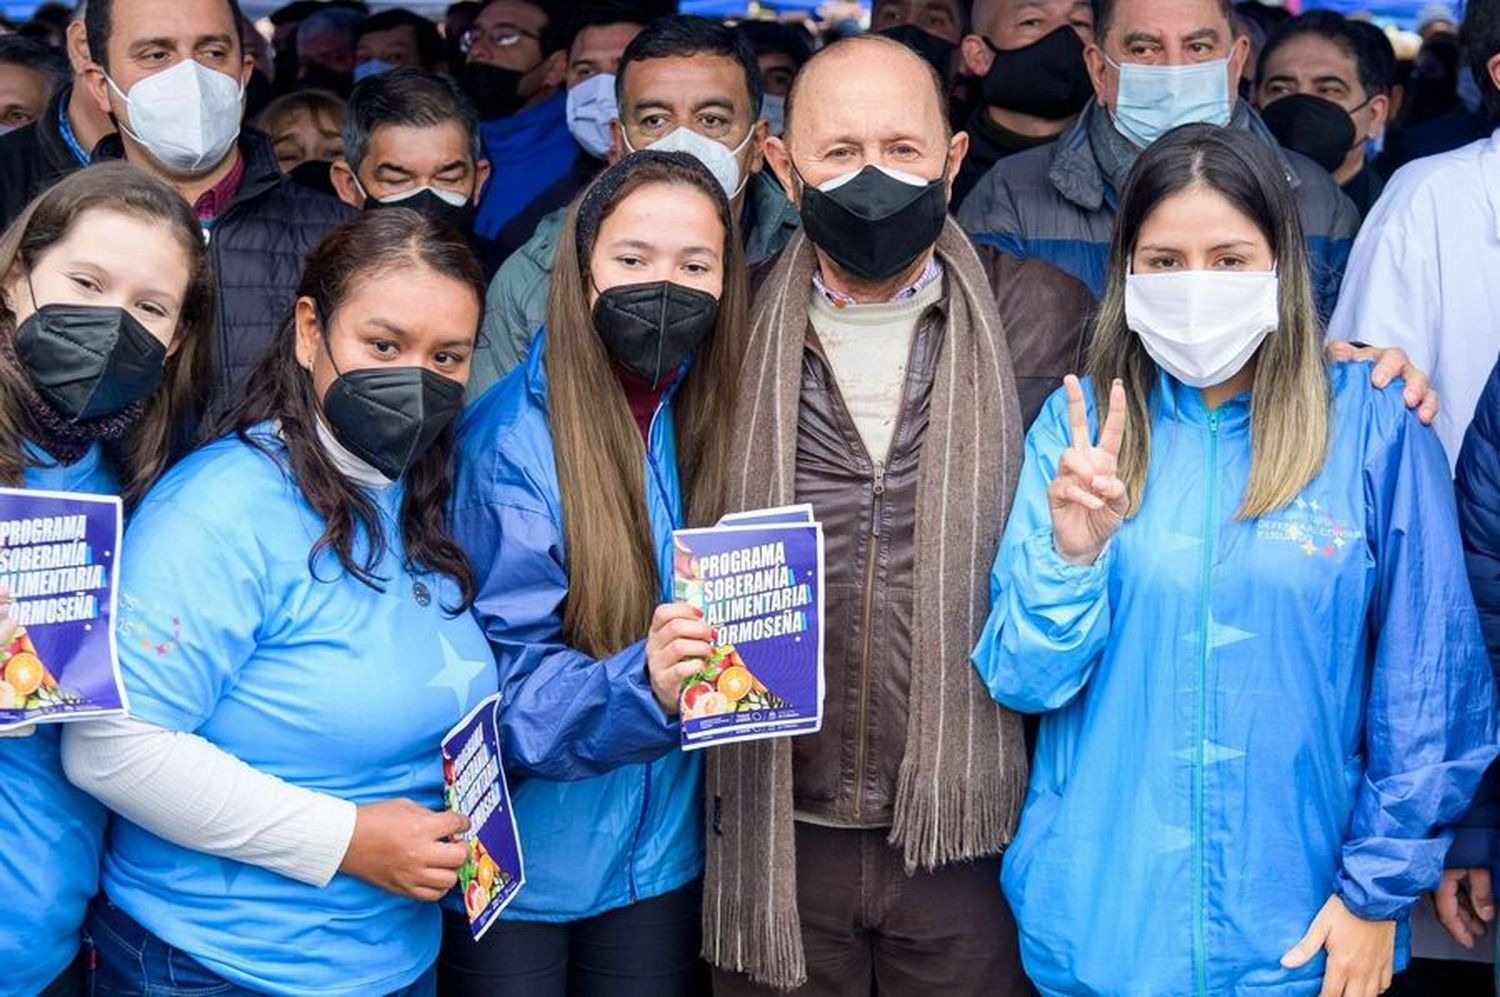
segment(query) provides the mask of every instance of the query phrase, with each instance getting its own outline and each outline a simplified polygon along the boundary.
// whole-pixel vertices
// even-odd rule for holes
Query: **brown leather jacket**
[[[883,467],[870,460],[809,322],[799,413],[796,489],[798,501],[812,503],[825,535],[825,718],[821,732],[793,739],[795,807],[800,818],[841,826],[878,828],[892,823],[897,778],[906,745],[910,660],[918,463],[928,421],[929,398],[944,339],[947,297],[923,313],[913,338],[902,404],[889,453]],[[1011,352],[1023,418],[1028,425],[1065,374],[1081,370],[1086,323],[1094,302],[1085,285],[1042,261],[1025,261],[982,247]]]

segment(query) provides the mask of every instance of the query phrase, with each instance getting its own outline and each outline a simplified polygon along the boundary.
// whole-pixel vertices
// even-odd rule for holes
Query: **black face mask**
[[[981,83],[986,105],[1049,120],[1058,120],[1070,117],[1080,112],[1094,93],[1083,55],[1084,47],[1075,29],[1065,24],[1033,43],[1017,49],[1002,50],[985,40],[994,55],[992,65]]]
[[[855,276],[873,281],[886,280],[902,272],[937,242],[947,216],[948,189],[945,176],[918,187],[893,178],[872,165],[867,165],[852,179],[831,191],[823,192],[802,181],[800,216],[808,238],[837,264]]]
[[[718,300],[711,294],[666,281],[616,286],[599,293],[592,311],[594,325],[612,361],[649,382],[654,390],[674,374],[712,331],[717,318]]]
[[[342,372],[330,386],[323,401],[323,413],[335,437],[354,454],[391,480],[400,479],[462,411],[464,387],[458,382],[421,367],[383,366]]]
[[[881,30],[878,34],[896,40],[915,52],[935,68],[941,78],[945,81],[949,81],[953,72],[956,47],[953,43],[913,25],[908,24]]]
[[[470,199],[461,204],[453,205],[444,200],[431,188],[424,188],[408,196],[382,200],[367,196],[364,207],[366,211],[390,208],[405,208],[413,210],[439,224],[450,227],[459,233],[466,236],[472,232],[477,208]]]
[[[60,304],[42,305],[17,328],[16,351],[39,394],[58,415],[71,422],[85,421],[116,413],[152,394],[162,381],[167,348],[124,309],[115,307]]]
[[[1308,157],[1331,173],[1340,166],[1357,141],[1356,129],[1349,112],[1336,103],[1312,94],[1293,94],[1278,99],[1264,107],[1261,112],[1264,122],[1281,145]]]
[[[474,103],[479,119],[486,120],[507,117],[519,110],[523,101],[519,93],[519,85],[524,74],[520,71],[500,68],[487,63],[471,61],[465,65],[460,77],[460,85]]]

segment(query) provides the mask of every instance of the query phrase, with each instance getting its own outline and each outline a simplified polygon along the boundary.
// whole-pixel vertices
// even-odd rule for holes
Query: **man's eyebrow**
[[[1196,41],[1217,41],[1219,37],[1219,33],[1217,29],[1212,27],[1204,27],[1188,33],[1182,36],[1181,41],[1185,43]]]
[[[1157,44],[1161,44],[1161,36],[1144,30],[1136,30],[1126,34],[1122,40],[1122,45],[1127,46],[1138,43]]]

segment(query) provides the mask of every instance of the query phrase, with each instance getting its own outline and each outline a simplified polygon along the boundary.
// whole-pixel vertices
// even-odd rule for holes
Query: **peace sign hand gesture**
[[[1047,491],[1053,526],[1055,550],[1068,562],[1084,566],[1094,564],[1109,539],[1118,530],[1129,507],[1127,488],[1117,476],[1117,460],[1126,422],[1126,398],[1122,382],[1117,379],[1111,387],[1109,407],[1097,444],[1090,443],[1084,396],[1078,377],[1068,374],[1064,382],[1067,393],[1071,444],[1063,451],[1057,472]]]

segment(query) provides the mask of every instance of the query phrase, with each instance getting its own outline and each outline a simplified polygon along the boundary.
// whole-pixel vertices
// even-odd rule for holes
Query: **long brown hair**
[[[316,433],[320,406],[310,373],[296,361],[295,304],[267,353],[248,381],[245,399],[228,421],[241,440],[274,457],[262,438],[250,431],[264,423],[278,420],[293,478],[306,500],[324,522],[324,530],[309,552],[309,570],[317,577],[317,558],[331,550],[345,572],[379,592],[384,590],[378,567],[389,548],[379,511],[367,495],[336,468]],[[393,276],[420,265],[467,287],[481,305],[485,294],[484,274],[460,235],[412,210],[395,208],[361,214],[330,232],[308,260],[294,300],[310,297],[326,337],[340,307],[357,283]],[[454,475],[455,429],[451,424],[409,469],[399,523],[408,565],[453,577],[461,593],[461,605],[443,608],[455,615],[470,606],[474,596],[473,573],[465,555],[449,531],[447,516]],[[356,538],[362,533],[367,541],[364,559],[355,558]]]
[[[643,442],[605,348],[594,327],[589,300],[591,281],[586,265],[599,227],[579,233],[579,210],[588,193],[571,209],[557,248],[548,304],[545,352],[549,413],[563,509],[570,591],[564,609],[563,631],[571,645],[594,656],[606,656],[640,639],[648,627],[660,592],[658,560],[645,498]],[[646,152],[629,155],[595,182],[613,186],[602,203],[601,224],[629,195],[649,185],[666,184],[705,196],[714,202],[724,230],[724,279],[715,328],[698,352],[672,402],[676,423],[677,457],[687,525],[712,525],[722,512],[736,387],[748,328],[748,277],[738,233],[723,189],[698,162],[682,154]]]
[[[8,276],[15,267],[29,274],[49,248],[67,237],[81,217],[93,209],[116,211],[164,226],[175,238],[185,254],[189,279],[173,337],[174,350],[166,361],[163,383],[148,401],[145,412],[126,437],[123,444],[122,495],[129,506],[138,500],[167,467],[181,428],[194,417],[210,379],[210,341],[215,313],[216,291],[200,226],[192,210],[173,188],[129,163],[115,162],[92,166],[68,176],[33,200],[0,239],[0,277]],[[30,463],[24,443],[34,432],[23,403],[27,374],[18,364],[0,363],[0,484],[19,486]],[[15,337],[15,313],[0,299],[0,336]]]
[[[1280,323],[1257,350],[1251,400],[1251,473],[1237,516],[1247,520],[1287,506],[1319,472],[1324,464],[1329,436],[1330,390],[1302,231],[1291,189],[1279,163],[1262,141],[1242,132],[1203,124],[1178,128],[1149,147],[1136,163],[1123,194],[1113,236],[1107,288],[1096,318],[1085,367],[1093,380],[1097,411],[1105,412],[1113,379],[1124,380],[1129,414],[1119,457],[1119,475],[1128,488],[1132,513],[1140,510],[1151,450],[1150,405],[1159,369],[1125,319],[1125,284],[1141,227],[1163,199],[1191,187],[1205,187],[1219,193],[1256,224],[1270,245],[1278,274]]]

